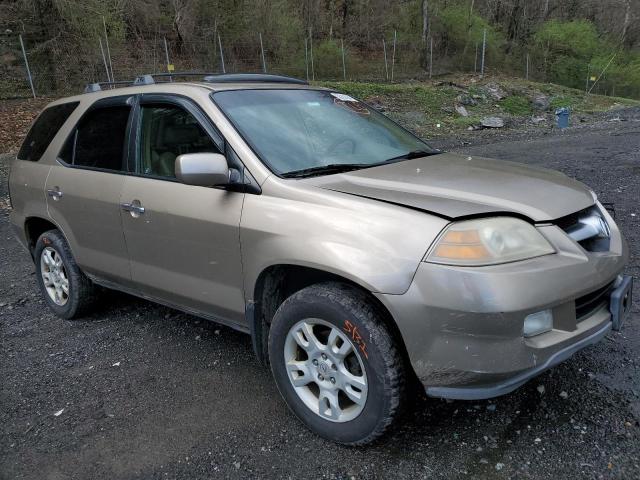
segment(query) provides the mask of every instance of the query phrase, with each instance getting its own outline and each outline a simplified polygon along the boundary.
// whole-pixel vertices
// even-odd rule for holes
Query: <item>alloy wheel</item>
[[[362,359],[358,350],[347,335],[334,325],[319,319],[305,319],[295,324],[288,332],[284,348],[284,360],[289,379],[297,395],[309,409],[324,419],[335,422],[345,422],[355,419],[363,410],[366,404],[368,387],[366,373]]]

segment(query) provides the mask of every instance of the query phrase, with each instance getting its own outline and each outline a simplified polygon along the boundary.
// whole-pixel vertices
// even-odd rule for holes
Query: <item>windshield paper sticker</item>
[[[357,102],[357,100],[353,98],[348,95],[339,93],[332,92],[331,95],[341,101],[348,102]]]

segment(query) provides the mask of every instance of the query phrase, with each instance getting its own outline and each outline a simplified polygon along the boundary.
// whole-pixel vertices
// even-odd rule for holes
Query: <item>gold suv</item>
[[[347,95],[279,75],[210,75],[179,83],[163,75],[141,77],[122,89],[110,84],[90,85],[84,94],[52,102],[35,121],[11,169],[9,180],[14,232],[35,260],[38,284],[49,307],[63,319],[85,315],[97,297],[96,285],[120,290],[218,322],[250,334],[258,359],[269,364],[278,388],[291,410],[315,433],[344,444],[365,444],[382,434],[398,415],[411,384],[423,384],[428,395],[456,399],[480,399],[505,394],[620,326],[631,306],[632,279],[622,275],[629,251],[613,219],[587,187],[559,173],[514,163],[450,154],[436,150],[377,111]]]

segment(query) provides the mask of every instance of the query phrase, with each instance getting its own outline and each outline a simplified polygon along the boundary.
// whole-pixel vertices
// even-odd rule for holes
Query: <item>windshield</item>
[[[438,153],[419,139],[383,115],[347,95],[328,91],[292,89],[232,90],[213,93],[213,99],[237,128],[239,132],[272,171],[283,176],[294,176],[298,172],[312,172],[335,173],[341,170],[364,168],[391,161]]]

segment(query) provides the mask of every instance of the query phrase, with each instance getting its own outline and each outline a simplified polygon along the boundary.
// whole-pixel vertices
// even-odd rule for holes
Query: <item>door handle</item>
[[[145,208],[136,200],[132,201],[134,202],[128,203],[123,203],[121,204],[121,208],[125,211],[130,212],[133,217],[137,217],[140,215],[145,213]]]
[[[63,195],[63,193],[60,189],[59,187],[55,186],[55,187],[48,189],[47,190],[47,195],[56,201],[60,199]]]

